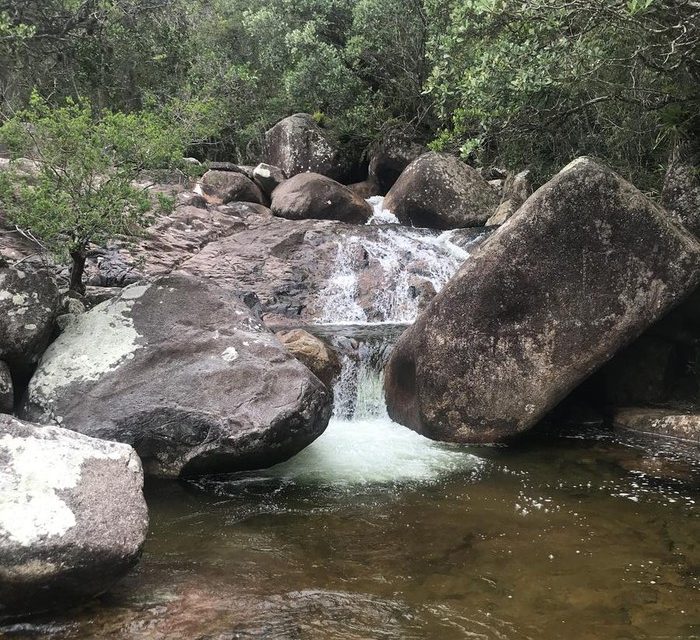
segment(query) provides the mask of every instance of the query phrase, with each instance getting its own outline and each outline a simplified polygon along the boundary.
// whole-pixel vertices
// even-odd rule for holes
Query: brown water
[[[142,562],[113,592],[83,611],[4,629],[5,638],[132,638],[136,640],[312,639],[593,639],[700,638],[700,468],[697,448],[674,445],[665,453],[658,444],[631,436],[576,434],[506,447],[460,450],[412,441],[405,446],[388,438],[372,443],[361,442],[375,422],[362,425],[357,450],[369,445],[370,453],[351,456],[352,423],[337,424],[329,436],[338,446],[317,450],[273,473],[190,484],[152,484],[146,488],[152,526]],[[379,465],[377,456],[385,456],[386,468],[373,478],[370,467]],[[404,480],[388,483],[387,476],[404,469]],[[424,469],[410,457],[418,455],[432,460]],[[450,466],[461,455],[467,462]]]

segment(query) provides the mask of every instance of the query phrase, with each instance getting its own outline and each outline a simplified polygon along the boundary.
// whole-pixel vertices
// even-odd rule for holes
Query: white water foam
[[[391,224],[399,224],[400,222],[398,218],[389,210],[384,208],[384,196],[374,196],[367,199],[367,202],[372,206],[373,214],[367,222],[366,225]]]

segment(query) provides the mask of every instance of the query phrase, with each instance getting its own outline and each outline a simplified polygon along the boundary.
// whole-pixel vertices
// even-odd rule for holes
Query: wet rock
[[[613,416],[613,425],[617,428],[640,432],[657,436],[668,437],[700,442],[700,412],[680,409],[666,408],[636,407],[625,407],[617,410]]]
[[[269,198],[276,187],[286,180],[286,176],[282,170],[277,167],[263,163],[259,163],[255,168],[253,172],[254,179],[268,198]]]
[[[119,296],[76,318],[46,351],[30,383],[24,416],[43,422],[53,422],[91,436],[133,444],[149,474],[170,477],[266,467],[291,457],[321,434],[327,425],[331,407],[330,394],[310,371],[291,356],[234,295],[213,284],[182,275],[170,275],[149,284],[129,286]]]
[[[667,215],[622,178],[590,160],[581,157],[532,195],[514,217],[486,241],[397,343],[386,371],[386,398],[393,419],[435,439],[463,442],[495,442],[530,428],[576,386],[687,295],[700,282],[700,246],[692,236],[669,221]]]
[[[366,201],[338,182],[317,173],[303,173],[295,176],[286,181],[275,190],[272,197],[271,209],[274,215],[292,220],[315,219],[337,220],[348,223],[365,224],[372,215],[372,208]]]
[[[662,193],[662,205],[678,220],[688,229],[696,235],[700,237],[700,157],[693,157],[689,150],[684,148],[677,148],[671,158],[666,175]]]
[[[388,135],[373,149],[369,166],[369,178],[372,183],[377,185],[378,191],[369,195],[384,195],[390,190],[406,167],[420,156],[427,152],[427,148],[413,141],[406,135],[400,132],[393,132]]]
[[[384,207],[393,213],[402,223],[422,227],[445,229],[483,225],[494,212],[498,204],[498,196],[489,185],[476,171],[453,156],[441,153],[429,152],[416,159],[406,168],[385,198]]]
[[[0,584],[0,619],[28,615],[79,604],[107,590],[137,563],[147,533],[148,519],[146,504],[142,494],[143,474],[140,462],[133,449],[127,445],[95,439],[52,426],[38,426],[4,415],[0,415]]]
[[[227,171],[209,170],[201,177],[201,187],[205,194],[218,199],[223,204],[231,202],[250,202],[260,204],[265,204],[265,198],[260,188],[249,178],[241,173]]]
[[[287,331],[279,331],[276,335],[289,352],[315,374],[328,388],[332,388],[333,383],[340,374],[341,364],[337,354],[329,345],[319,338],[302,329],[295,329]]]
[[[348,185],[348,187],[351,191],[364,200],[381,194],[381,190],[376,180],[370,178],[364,181]]]
[[[25,263],[18,266],[0,268],[0,354],[0,358],[12,365],[24,366],[36,362],[49,341],[60,305],[60,296],[55,280],[48,270]]]
[[[337,146],[309,114],[298,113],[281,120],[265,133],[264,154],[267,163],[280,168],[288,178],[304,172],[312,172],[336,179],[341,178],[342,170]]]
[[[530,182],[530,172],[528,170],[515,174],[510,174],[503,186],[501,202],[494,213],[485,224],[488,226],[494,226],[501,225],[517,211],[532,193],[532,188]]]
[[[0,413],[12,413],[14,405],[14,388],[10,370],[6,363],[0,361]]]

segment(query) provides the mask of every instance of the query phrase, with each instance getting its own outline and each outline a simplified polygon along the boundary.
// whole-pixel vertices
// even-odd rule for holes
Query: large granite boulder
[[[77,317],[48,349],[30,383],[24,415],[42,422],[53,422],[91,436],[132,444],[140,455],[147,473],[166,477],[267,467],[295,455],[324,431],[331,412],[331,396],[323,385],[310,371],[290,355],[279,342],[232,293],[211,283],[182,275],[173,275],[125,288],[120,295]]]
[[[689,150],[683,147],[677,147],[671,157],[665,178],[662,194],[662,205],[691,232],[700,237],[700,154],[693,155]]]
[[[449,154],[430,152],[422,155],[408,165],[386,196],[383,206],[397,217],[402,223],[422,227],[445,229],[484,225],[494,212],[498,205],[498,196],[493,189],[479,174],[476,170]]]
[[[253,172],[254,179],[268,198],[270,198],[274,190],[288,178],[280,168],[264,163],[260,163],[255,168]]]
[[[427,152],[426,147],[417,143],[401,132],[396,131],[390,133],[372,149],[368,170],[370,180],[377,185],[379,195],[384,195],[388,192],[398,179],[406,167],[420,156]]]
[[[36,362],[51,337],[54,325],[54,321],[60,306],[60,296],[55,280],[47,269],[31,265],[27,263],[12,267],[0,267],[0,346],[0,358],[12,365],[23,366]]]
[[[14,403],[14,387],[13,382],[9,368],[6,363],[0,361],[0,413],[10,413],[13,411]]]
[[[37,426],[6,415],[0,415],[0,619],[27,615],[78,604],[107,590],[137,562],[147,533],[148,523],[147,507],[142,493],[143,475],[141,463],[131,446],[91,438],[53,426]]]
[[[698,286],[700,279],[700,245],[689,233],[674,224],[664,212],[616,174],[584,157],[572,163],[530,197],[517,213],[483,244],[436,297],[414,325],[399,340],[386,370],[386,395],[390,416],[399,422],[437,440],[491,443],[528,429],[583,380]]]
[[[258,185],[244,174],[232,171],[209,170],[201,178],[201,188],[205,194],[213,197],[223,204],[231,202],[249,202],[259,204],[265,204],[265,197]]]
[[[317,173],[303,173],[290,178],[275,189],[272,195],[271,211],[274,215],[292,220],[313,219],[337,220],[348,223],[365,224],[373,214],[372,208],[367,202],[344,185]]]
[[[309,114],[298,113],[281,120],[265,133],[264,154],[266,163],[280,168],[288,178],[304,172],[315,172],[336,179],[340,177],[342,172],[338,147]]]

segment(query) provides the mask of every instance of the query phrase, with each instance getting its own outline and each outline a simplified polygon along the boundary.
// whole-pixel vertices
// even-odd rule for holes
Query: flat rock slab
[[[613,424],[616,428],[629,430],[658,436],[682,439],[700,443],[700,413],[696,411],[690,411],[681,409],[663,408],[626,407],[617,409],[613,417]]]
[[[107,590],[137,562],[147,533],[148,519],[146,504],[142,494],[143,474],[140,460],[131,446],[99,440],[52,426],[39,426],[0,414],[0,619],[34,614],[60,607],[76,605]]]
[[[613,172],[587,159],[576,160],[540,189],[468,260],[396,345],[385,374],[387,403],[392,418],[434,439],[461,442],[496,442],[530,428],[583,380],[696,288],[700,278],[700,244],[664,212]]]
[[[266,329],[234,295],[209,282],[182,275],[170,275],[148,284],[128,286],[116,297],[75,318],[48,349],[30,383],[23,415],[42,422],[52,422],[91,436],[132,444],[142,459],[147,473],[167,477],[260,468],[286,460],[323,433],[331,412],[331,394],[309,370],[291,356],[271,332]]]

